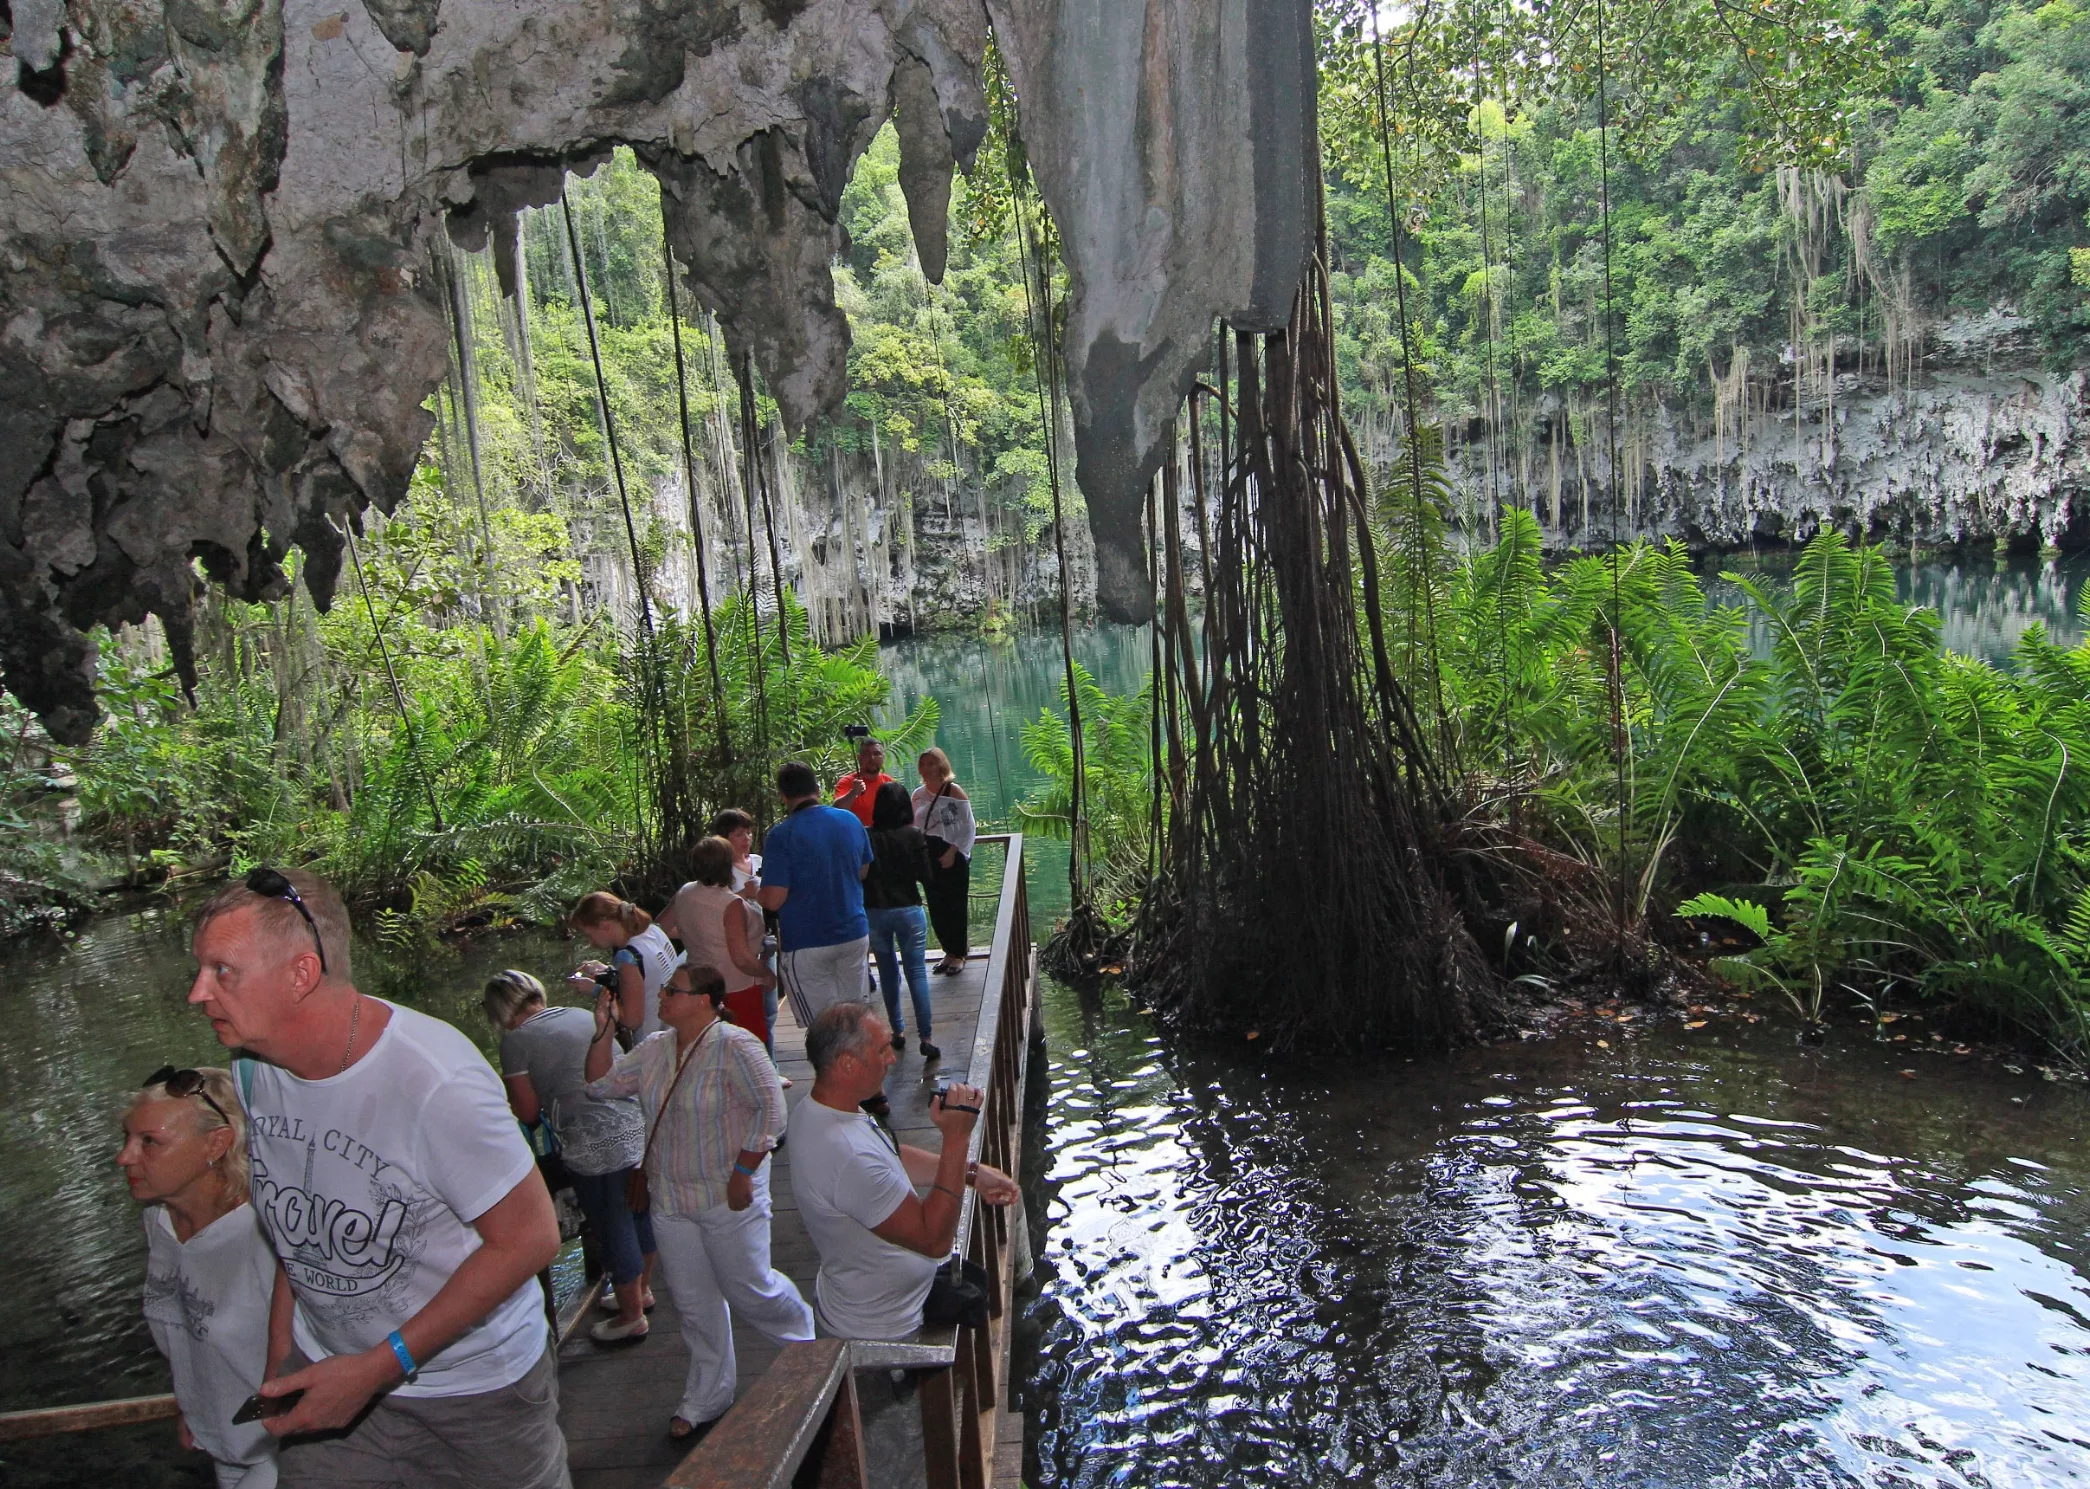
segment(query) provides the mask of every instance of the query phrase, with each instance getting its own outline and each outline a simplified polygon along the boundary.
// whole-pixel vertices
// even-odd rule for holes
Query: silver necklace
[[[356,1041],[360,1009],[360,993],[353,996],[350,1028],[347,1043],[339,1073],[345,1073],[349,1067]]]

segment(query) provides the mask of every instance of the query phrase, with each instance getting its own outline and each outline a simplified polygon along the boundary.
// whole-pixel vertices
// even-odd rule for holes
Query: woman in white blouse
[[[778,1078],[758,1036],[722,1018],[726,984],[715,969],[678,965],[662,988],[658,1009],[667,1029],[612,1060],[616,1009],[607,989],[598,997],[595,1037],[586,1056],[587,1094],[597,1099],[637,1095],[648,1125],[644,1156],[649,1206],[662,1271],[678,1313],[690,1359],[683,1392],[668,1431],[678,1440],[721,1416],[733,1405],[737,1369],[731,1323],[735,1316],[778,1343],[812,1339],[814,1317],[793,1283],[771,1265],[770,1154],[785,1125],[785,1104]]]
[[[977,834],[969,797],[955,781],[947,756],[938,748],[931,747],[918,758],[918,772],[922,783],[912,794],[916,825],[927,840],[936,874],[925,895],[928,916],[944,955],[935,972],[951,975],[963,970],[969,955],[969,869]]]

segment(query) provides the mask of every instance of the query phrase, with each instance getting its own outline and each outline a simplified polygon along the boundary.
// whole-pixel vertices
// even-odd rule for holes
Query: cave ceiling
[[[159,617],[185,672],[198,571],[247,600],[282,594],[292,545],[316,601],[329,601],[343,563],[343,529],[402,498],[432,422],[422,406],[450,367],[438,238],[494,253],[510,278],[517,209],[556,201],[566,169],[588,170],[624,143],[661,182],[668,237],[691,294],[717,315],[734,354],[749,353],[793,429],[841,405],[849,330],[834,300],[828,265],[846,245],[837,212],[854,163],[888,118],[901,136],[902,178],[925,268],[940,278],[951,171],[969,167],[988,125],[981,78],[990,20],[1019,99],[1029,164],[1060,231],[1071,284],[1065,346],[1081,482],[1099,548],[1099,592],[1107,612],[1136,619],[1149,610],[1138,517],[1176,405],[1209,352],[1214,315],[1250,330],[1280,325],[1310,249],[1313,87],[1309,0],[500,0],[15,0],[0,6],[0,678],[63,742],[83,741],[95,721],[93,627]]]

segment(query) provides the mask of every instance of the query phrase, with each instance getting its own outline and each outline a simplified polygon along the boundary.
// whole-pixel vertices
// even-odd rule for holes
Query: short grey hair
[[[871,1044],[867,1025],[876,1015],[867,1004],[845,1001],[830,1006],[815,1017],[806,1035],[806,1052],[817,1078],[824,1075],[839,1058],[851,1054],[862,1054]]]

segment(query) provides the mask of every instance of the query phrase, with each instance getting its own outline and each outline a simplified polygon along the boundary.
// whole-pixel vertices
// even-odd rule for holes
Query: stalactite
[[[490,620],[498,635],[505,636],[505,613],[493,601],[492,567],[494,556],[482,462],[479,411],[480,387],[473,308],[462,257],[445,238],[442,244],[454,352],[457,359],[455,377],[461,392],[465,438],[479,527],[480,549],[478,564],[480,584],[479,607],[482,619]]]

